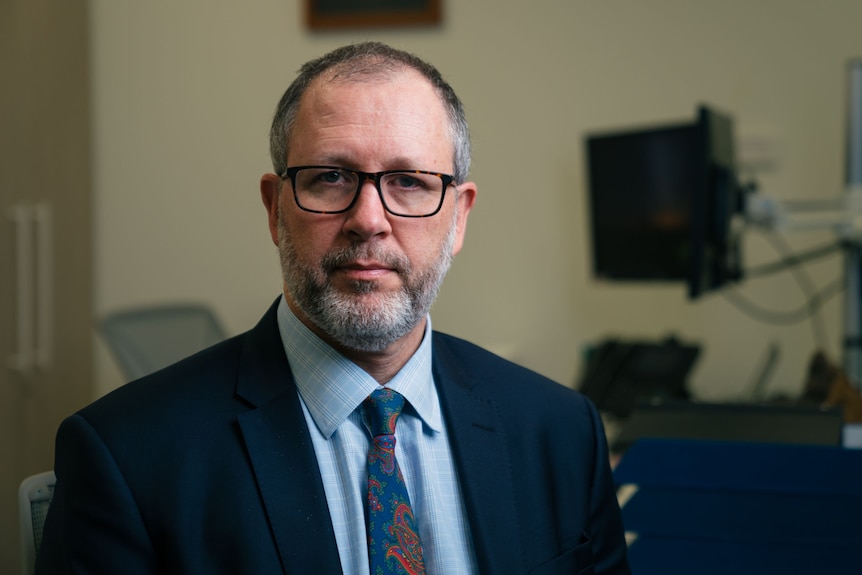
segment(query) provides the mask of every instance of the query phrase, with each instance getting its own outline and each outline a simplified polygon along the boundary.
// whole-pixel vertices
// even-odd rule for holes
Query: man
[[[58,479],[37,567],[37,573],[139,574],[293,573],[627,573],[625,544],[599,414],[582,396],[456,338],[432,332],[428,312],[453,256],[461,249],[477,186],[468,181],[469,141],[461,103],[433,66],[377,42],[344,47],[305,65],[279,104],[270,134],[274,173],[261,177],[261,193],[283,268],[284,292],[254,329],[113,392],[65,421],[58,432],[56,466]],[[373,431],[373,404],[399,405],[385,412],[386,431]],[[396,510],[391,518],[380,511],[392,500]]]

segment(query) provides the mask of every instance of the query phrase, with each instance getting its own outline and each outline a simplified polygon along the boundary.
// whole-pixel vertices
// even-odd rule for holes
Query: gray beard
[[[413,274],[411,262],[406,256],[387,251],[375,243],[357,243],[328,252],[317,267],[303,265],[297,256],[295,246],[279,209],[278,222],[279,251],[283,277],[288,294],[305,315],[333,340],[350,349],[366,352],[380,352],[412,331],[428,313],[436,298],[443,280],[451,264],[456,231],[457,213],[454,218],[435,262],[425,272]],[[382,292],[375,281],[354,281],[349,284],[349,292],[336,291],[330,280],[331,272],[341,265],[360,258],[377,260],[389,266],[398,273],[402,281],[402,288],[396,293]]]

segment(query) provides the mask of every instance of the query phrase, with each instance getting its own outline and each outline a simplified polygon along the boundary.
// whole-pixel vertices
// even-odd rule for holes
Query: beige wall
[[[139,303],[195,299],[213,304],[233,334],[250,327],[279,291],[278,266],[256,187],[260,174],[269,169],[265,138],[274,104],[302,62],[345,42],[374,38],[413,51],[438,65],[465,101],[476,147],[473,175],[481,190],[463,250],[433,311],[434,327],[478,342],[569,385],[579,371],[581,347],[606,336],[658,338],[670,333],[705,346],[692,383],[699,398],[743,397],[770,341],[781,345],[781,363],[769,390],[798,394],[814,342],[810,322],[786,328],[765,326],[741,314],[719,295],[688,303],[683,286],[614,286],[597,284],[589,274],[582,136],[588,131],[691,118],[698,103],[707,102],[733,113],[744,142],[767,136],[778,166],[760,178],[765,188],[778,197],[826,197],[840,194],[843,186],[845,61],[862,53],[862,1],[788,2],[784,0],[612,0],[466,0],[445,2],[445,24],[435,29],[315,34],[303,29],[300,0],[150,0],[92,0],[93,40],[97,314]],[[747,284],[742,293],[764,305],[780,309],[797,308],[804,300],[790,274]],[[839,297],[824,308],[830,353],[839,354],[842,305]],[[101,344],[97,350],[98,384],[102,393],[123,382]],[[763,238],[752,233],[746,243],[750,265],[777,257]],[[817,285],[825,285],[841,272],[838,258],[809,267]],[[830,239],[824,234],[797,233],[786,236],[796,248]]]

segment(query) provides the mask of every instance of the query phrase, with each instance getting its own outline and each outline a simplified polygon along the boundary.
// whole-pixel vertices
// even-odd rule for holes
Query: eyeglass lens
[[[336,212],[348,209],[359,192],[366,176],[346,169],[312,167],[299,169],[294,176],[296,199],[302,209],[321,212]],[[404,172],[388,172],[378,176],[375,182],[379,191],[382,195],[385,208],[396,215],[420,216],[429,215],[437,211],[441,205],[444,188],[444,180],[440,175],[406,171]]]

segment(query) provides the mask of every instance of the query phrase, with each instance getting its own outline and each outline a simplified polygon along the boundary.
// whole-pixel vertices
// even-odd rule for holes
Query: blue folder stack
[[[625,527],[630,539],[630,561],[634,575],[719,574],[825,574],[862,573],[862,451],[824,446],[692,440],[643,439],[635,443],[626,453],[613,473],[620,492]]]

